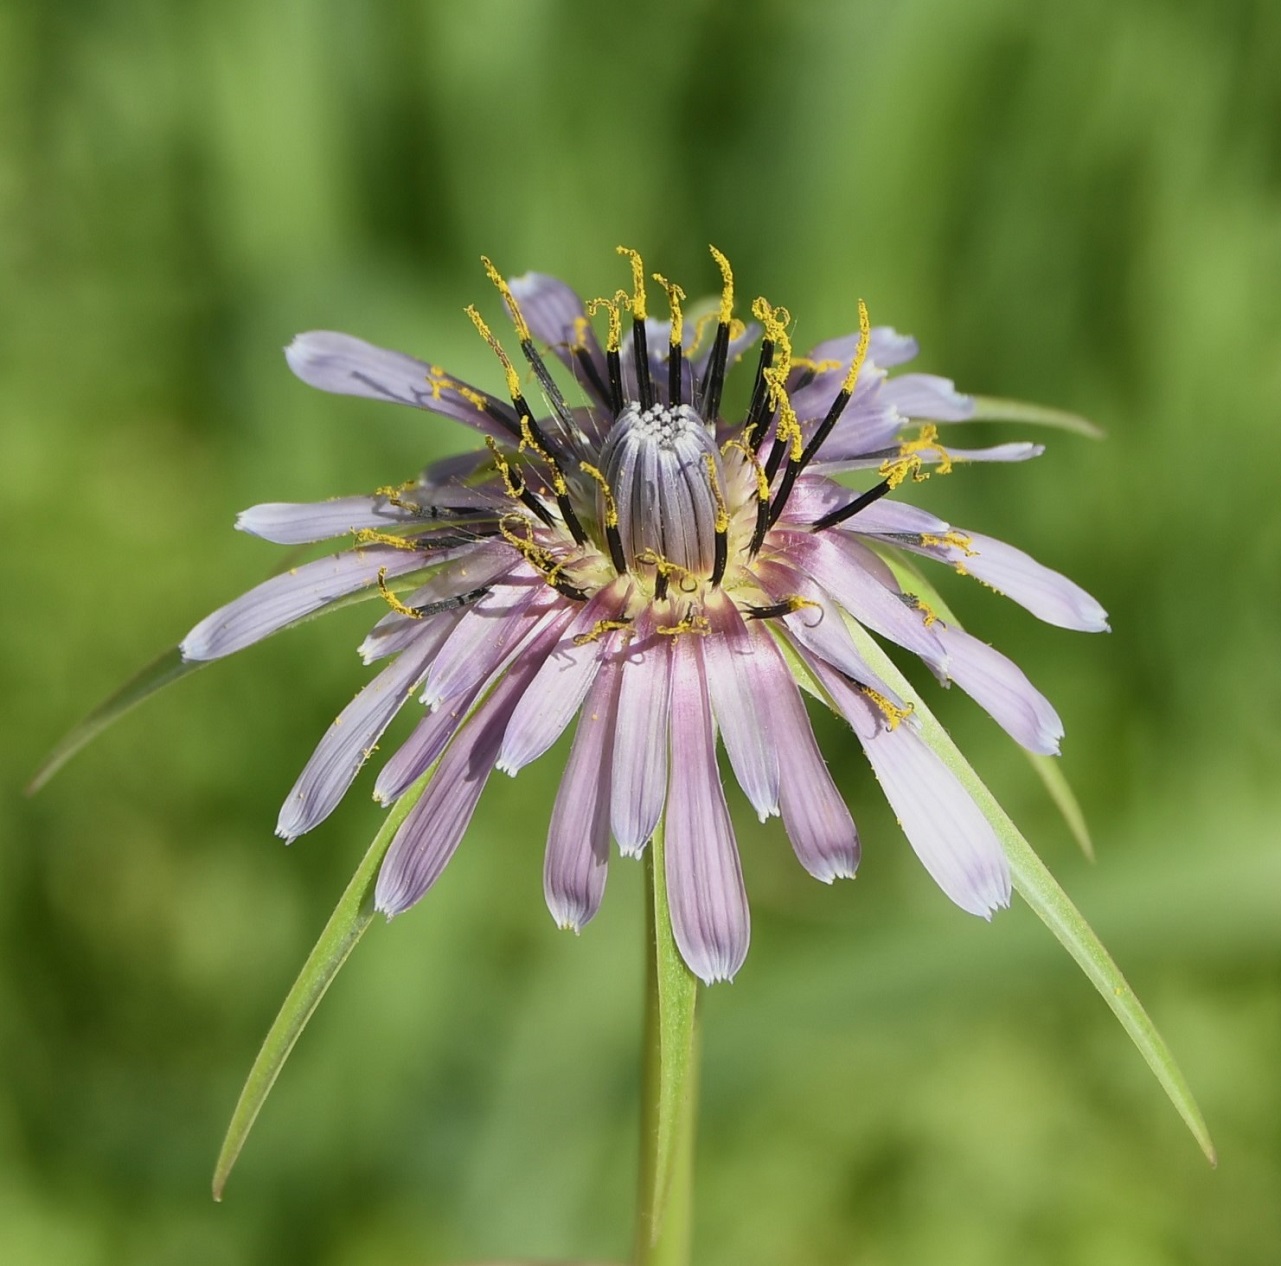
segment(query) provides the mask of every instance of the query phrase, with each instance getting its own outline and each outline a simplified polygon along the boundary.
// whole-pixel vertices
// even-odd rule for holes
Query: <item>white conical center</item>
[[[697,575],[708,575],[713,567],[717,505],[709,479],[708,460],[709,455],[721,481],[720,457],[711,431],[695,411],[686,406],[655,405],[643,412],[635,402],[627,404],[611,429],[601,457],[604,474],[612,490],[618,510],[623,547],[629,568],[648,550]]]

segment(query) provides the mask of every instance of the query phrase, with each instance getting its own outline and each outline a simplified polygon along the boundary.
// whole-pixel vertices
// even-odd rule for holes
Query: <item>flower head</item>
[[[440,368],[337,332],[304,333],[285,350],[295,375],[322,390],[407,403],[473,427],[485,442],[475,453],[436,464],[406,485],[317,504],[260,504],[239,516],[240,529],[288,545],[352,536],[351,547],[269,580],[199,623],[181,644],[187,660],[220,658],[363,590],[380,593],[388,608],[359,649],[366,662],[385,665],[332,724],[285,801],[276,830],[288,840],[312,829],[334,809],[398,711],[417,694],[427,712],[377,776],[375,798],[388,804],[435,770],[396,834],[378,876],[376,905],[391,917],[421,900],[453,855],[493,770],[513,775],[547,751],[577,716],[572,747],[551,814],[545,862],[545,897],[558,924],[578,930],[594,916],[603,895],[610,835],[624,854],[639,854],[663,824],[669,898],[677,944],[692,970],[707,982],[734,976],[749,947],[749,912],[716,752],[718,735],[740,786],[762,820],[779,814],[800,863],[823,882],[854,875],[861,854],[856,827],[815,742],[800,687],[831,705],[851,725],[916,853],[947,896],[985,918],[1010,900],[1009,868],[987,819],[918,732],[909,708],[867,665],[850,630],[858,625],[918,655],[942,682],[955,681],[1030,751],[1056,752],[1062,730],[1055,710],[1006,656],[944,621],[901,583],[887,559],[904,552],[944,562],[1002,592],[1051,624],[1088,631],[1106,628],[1104,612],[1082,589],[1008,545],[956,527],[891,496],[894,490],[965,461],[1021,461],[1041,451],[1026,442],[969,450],[943,444],[936,426],[973,418],[976,404],[942,377],[887,373],[917,354],[914,340],[870,323],[861,303],[859,332],[794,355],[787,311],[757,298],[748,326],[737,319],[730,263],[713,249],[723,282],[720,306],[703,323],[684,320],[681,288],[654,274],[670,305],[669,321],[651,318],[641,257],[620,248],[632,266],[632,290],[587,304],[555,278],[532,273],[509,282],[485,259],[548,414],[537,416],[512,358],[476,308],[467,312],[504,371],[506,400],[456,380]],[[753,386],[744,416],[722,417],[725,376],[759,337]],[[572,404],[547,363],[549,351],[575,378]],[[868,487],[855,494],[832,476],[867,471]],[[606,327],[603,347],[591,318],[601,313]]]

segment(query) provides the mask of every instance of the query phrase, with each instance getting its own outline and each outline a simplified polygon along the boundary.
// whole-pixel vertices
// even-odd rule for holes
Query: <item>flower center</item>
[[[645,409],[633,401],[625,405],[612,427],[600,459],[616,502],[623,549],[629,569],[659,560],[700,577],[712,573],[715,561],[718,518],[723,515],[718,498],[723,478],[720,456],[711,430],[695,410],[685,405],[671,406],[655,404]]]

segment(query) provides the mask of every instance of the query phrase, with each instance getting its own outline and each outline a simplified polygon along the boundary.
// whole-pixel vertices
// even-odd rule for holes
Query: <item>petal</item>
[[[464,724],[446,750],[426,790],[408,814],[396,834],[381,867],[375,890],[375,907],[390,918],[405,911],[425,895],[449,861],[467,826],[491,772],[511,713],[544,657],[555,643],[569,617],[567,611],[548,624],[539,637],[499,680],[483,703]]]
[[[185,660],[213,660],[247,647],[351,593],[374,585],[383,567],[390,578],[421,570],[454,555],[447,550],[431,557],[418,551],[378,545],[361,548],[319,559],[267,580],[199,622],[181,642],[181,652]]]
[[[612,620],[619,614],[628,586],[620,580],[597,593],[574,617],[556,648],[547,658],[515,710],[496,765],[499,770],[512,776],[543,754],[556,742],[579,708],[602,662],[613,653],[618,641],[616,634],[579,644],[576,639],[591,634],[598,621]]]
[[[990,646],[960,629],[936,624],[935,630],[948,653],[947,675],[988,712],[1007,733],[1028,750],[1043,754],[1057,754],[1063,733],[1062,723],[1053,707],[1011,660]]]
[[[481,687],[477,686],[467,693],[428,713],[415,727],[408,738],[379,771],[372,796],[379,804],[388,805],[395,801],[439,758],[458,729],[467,718],[472,706],[481,693]]]
[[[767,631],[749,628],[732,601],[719,592],[708,600],[705,609],[712,631],[704,643],[704,662],[711,701],[729,759],[738,781],[762,822],[779,811],[779,757],[769,722],[768,703],[772,691],[791,678]]]
[[[284,351],[290,368],[304,383],[328,392],[398,402],[431,411],[507,441],[518,433],[509,406],[491,396],[434,371],[427,363],[402,353],[384,349],[353,336],[329,331],[313,331],[297,335]]]
[[[613,756],[611,798],[611,829],[624,855],[638,855],[652,835],[662,814],[667,781],[667,734],[670,697],[670,655],[672,638],[655,632],[657,621],[650,606],[636,618],[634,637],[626,651],[621,672],[617,729]]]
[[[1082,631],[1107,631],[1107,613],[1086,591],[1062,575],[1040,564],[1024,552],[995,539],[958,529],[958,535],[967,542],[964,546],[949,542],[920,546],[902,542],[907,548],[951,563],[959,573],[974,576],[988,586],[1004,594],[1042,620],[1056,626]]]
[[[611,771],[620,675],[620,663],[606,659],[596,677],[581,712],[570,756],[559,786],[549,830],[544,869],[544,890],[547,904],[558,926],[579,931],[597,913],[604,890],[608,855]]]
[[[964,910],[986,918],[1009,903],[1011,884],[1008,864],[992,827],[957,779],[921,738],[910,717],[891,726],[870,699],[820,664],[815,666],[821,681],[842,714],[851,722],[886,796],[915,852],[944,893]]]
[[[913,652],[933,666],[942,669],[946,666],[943,648],[920,614],[903,603],[898,593],[887,586],[882,575],[884,564],[862,545],[850,538],[839,534],[816,535],[790,532],[775,533],[786,541],[789,559],[815,579],[841,607],[866,627]]]
[[[353,496],[316,503],[266,503],[250,507],[238,515],[235,525],[237,529],[279,544],[302,544],[326,540],[365,528],[395,527],[414,521],[414,515],[409,511],[391,504],[385,496]]]
[[[732,979],[746,957],[750,936],[750,919],[736,845],[716,761],[715,735],[699,637],[679,636],[672,650],[671,772],[664,840],[666,857],[665,872],[674,935],[682,956],[694,974],[706,983]]]
[[[787,680],[771,693],[771,722],[775,731],[781,770],[781,808],[785,828],[798,860],[811,875],[825,883],[854,876],[861,853],[857,831],[846,804],[834,784],[813,733],[800,692],[789,674]]]
[[[911,373],[887,379],[881,390],[882,399],[893,405],[905,419],[923,419],[944,422],[962,421],[971,418],[976,411],[973,397],[957,392],[952,380],[934,375],[921,373]]]
[[[411,694],[425,671],[434,647],[429,641],[406,652],[368,683],[342,711],[320,742],[282,806],[275,833],[289,842],[314,828],[337,807],[382,734]]]

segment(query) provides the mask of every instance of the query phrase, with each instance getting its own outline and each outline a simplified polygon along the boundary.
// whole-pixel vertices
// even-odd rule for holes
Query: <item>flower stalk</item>
[[[663,830],[660,824],[645,855],[648,946],[646,978],[641,1118],[641,1144],[634,1266],[685,1266],[690,1260],[693,1184],[693,1159],[697,1105],[698,1038],[697,1029],[697,980],[683,959],[674,936],[666,887]]]

